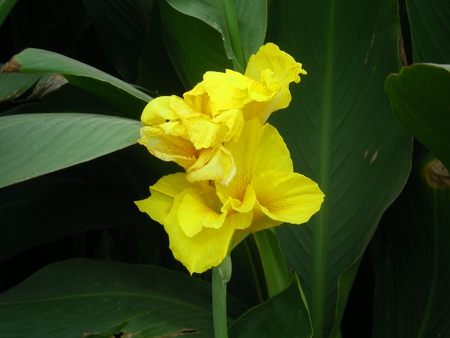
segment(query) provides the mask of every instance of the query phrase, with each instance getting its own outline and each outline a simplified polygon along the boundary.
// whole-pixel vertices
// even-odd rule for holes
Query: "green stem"
[[[227,338],[228,336],[227,314],[226,301],[227,292],[226,290],[226,286],[231,277],[232,265],[230,256],[226,256],[222,263],[218,266],[212,268],[212,284],[213,292],[212,290],[213,312],[213,318],[214,330],[215,338]]]
[[[222,4],[227,24],[229,30],[230,42],[232,49],[236,58],[233,62],[234,69],[238,71],[244,71],[246,63],[239,31],[239,27],[238,24],[233,0],[223,0]]]

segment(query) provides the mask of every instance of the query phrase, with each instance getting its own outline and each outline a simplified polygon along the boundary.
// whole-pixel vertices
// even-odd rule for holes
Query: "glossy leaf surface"
[[[26,114],[0,117],[0,186],[5,186],[38,176],[98,157],[136,143],[141,125],[138,121],[117,117],[89,114],[63,113],[59,114]]]

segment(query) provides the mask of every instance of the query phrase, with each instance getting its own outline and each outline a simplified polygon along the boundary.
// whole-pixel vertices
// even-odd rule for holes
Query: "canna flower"
[[[139,209],[163,225],[169,236],[170,246],[175,258],[181,262],[191,273],[200,273],[220,264],[233,247],[249,233],[279,225],[285,222],[296,224],[307,222],[313,214],[319,210],[325,196],[315,182],[300,174],[293,172],[293,167],[289,152],[282,138],[274,127],[269,124],[262,125],[256,118],[244,124],[241,136],[236,142],[228,141],[223,145],[233,157],[236,167],[236,173],[228,184],[211,181],[189,182],[186,173],[179,173],[162,177],[156,184],[150,187],[151,197],[135,202]]]
[[[224,72],[206,72],[202,81],[191,90],[185,93],[182,98],[175,96],[163,96],[150,101],[144,110],[141,119],[144,126],[141,130],[141,138],[137,141],[145,147],[155,156],[165,161],[173,161],[185,169],[188,181],[192,182],[206,180],[212,180],[226,186],[237,172],[234,160],[224,143],[238,140],[244,123],[256,117],[264,124],[272,112],[287,107],[292,99],[288,85],[292,82],[300,82],[300,74],[306,74],[301,65],[288,54],[282,51],[274,44],[268,43],[260,48],[258,52],[251,57],[244,75],[231,70]]]

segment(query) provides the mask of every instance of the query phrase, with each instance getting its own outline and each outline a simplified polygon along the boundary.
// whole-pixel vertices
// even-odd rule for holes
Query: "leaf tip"
[[[10,61],[6,62],[0,72],[3,73],[16,73],[21,71],[19,70],[23,67],[22,66],[17,60],[15,56],[13,56]]]
[[[448,171],[442,163],[438,159],[428,165],[425,169],[426,173],[427,181],[431,187],[440,189],[441,188],[450,187],[450,176]]]

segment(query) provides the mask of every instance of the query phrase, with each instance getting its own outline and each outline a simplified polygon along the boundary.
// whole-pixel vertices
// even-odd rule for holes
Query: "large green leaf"
[[[392,74],[387,77],[385,85],[385,89],[389,97],[393,109],[400,123],[408,130],[426,147],[441,160],[446,167],[450,168],[450,65],[423,64],[414,64],[413,66],[402,68],[399,74]]]
[[[220,32],[223,38],[226,53],[229,59],[236,62],[241,71],[244,70],[249,57],[256,52],[263,43],[266,34],[267,16],[267,1],[226,1],[204,0],[193,0],[189,1],[179,0],[167,0],[171,5],[178,10],[183,13],[199,19],[203,21]]]
[[[63,113],[59,114],[25,114],[1,117],[0,122],[0,188],[11,184],[35,177],[104,155],[135,143],[139,136],[140,122],[134,120],[109,116],[89,114]]]
[[[62,262],[46,267],[18,286],[0,295],[0,337],[10,338],[29,337],[41,337],[50,338],[134,336],[145,337],[166,337],[193,334],[199,337],[213,337],[211,309],[211,284],[189,276],[150,266],[129,265],[121,263],[104,263],[82,259],[76,259]],[[240,315],[244,309],[240,304],[229,299],[229,312],[234,316]]]
[[[220,34],[215,30],[201,21],[183,14],[173,8],[165,1],[159,1],[162,19],[165,30],[164,31],[165,42],[167,51],[180,79],[184,85],[186,89],[190,89],[202,80],[203,74],[207,71],[224,71],[225,68],[232,68],[231,63],[226,56]]]
[[[98,38],[110,60],[117,70],[120,75],[129,83],[135,83],[138,77],[138,63],[146,34],[147,22],[151,9],[153,0],[139,0],[125,1],[117,0],[113,1],[109,0],[84,1],[84,5],[96,31]]]
[[[405,189],[386,214],[387,235],[387,259],[381,271],[375,297],[374,338],[414,337],[450,337],[450,291],[447,284],[450,279],[450,210],[450,178],[448,173],[432,154],[426,154],[415,162],[413,171]]]
[[[412,49],[414,62],[424,62],[441,63],[446,64],[450,63],[450,46],[449,42],[450,36],[450,7],[447,0],[434,0],[430,1],[424,0],[406,0],[409,24],[410,24]]]
[[[119,108],[123,116],[131,117],[139,119],[141,113],[146,104],[151,100],[151,97],[127,83],[110,75],[90,66],[75,60],[53,52],[37,49],[30,48],[25,50],[18,54],[12,59],[11,64],[16,70],[22,73],[31,73],[50,74],[55,73],[63,75],[73,85],[79,87],[100,98],[115,108]]]
[[[235,321],[229,329],[230,337],[266,337],[289,338],[293,337],[300,338],[307,338],[312,337],[313,332],[308,309],[298,279],[295,275],[287,288],[264,303],[251,309]]]
[[[299,85],[291,85],[293,99],[289,108],[274,114],[270,121],[278,127],[290,149],[296,170],[316,180],[326,196],[321,210],[304,226],[284,225],[277,231],[289,265],[298,273],[311,313],[315,337],[336,336],[339,332],[340,319],[361,257],[383,213],[403,188],[410,170],[411,138],[396,121],[382,87],[387,73],[398,70],[398,27],[396,1],[388,0],[375,2],[347,1],[345,6],[334,1],[326,0],[313,2],[303,1],[280,0],[273,2],[269,10],[268,40],[273,41],[303,64],[308,73]]]

